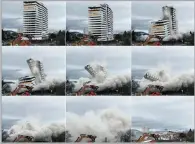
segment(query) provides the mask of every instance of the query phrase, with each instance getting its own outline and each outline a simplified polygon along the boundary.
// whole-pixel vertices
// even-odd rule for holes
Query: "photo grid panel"
[[[2,117],[1,121],[2,129],[2,142],[10,142],[8,143],[17,142],[15,143],[24,142],[49,142],[47,143],[54,142],[65,142],[65,128],[66,108],[66,101],[65,97],[57,97],[47,96],[43,97],[39,96],[31,97],[24,97],[20,96],[18,97],[14,97],[8,96],[10,97],[2,96]]]
[[[162,1],[158,2],[150,1],[33,1],[10,1],[2,0],[2,42],[1,47],[2,57],[2,64],[1,123],[2,130],[1,134],[2,142],[44,142],[48,143],[59,142],[65,143],[80,142],[87,143],[91,142],[104,143],[121,143],[128,142],[132,143],[153,142],[194,142],[194,42],[194,1]]]
[[[132,1],[131,5],[132,11],[131,10],[131,15],[132,23],[131,21],[132,31],[132,45],[139,46],[190,46],[194,46],[194,2],[192,1],[182,1],[178,2],[174,1],[155,1],[157,2],[151,1]]]
[[[66,143],[77,142],[88,142],[107,143],[124,142],[131,139],[131,97],[121,97],[123,96],[109,97],[110,96],[104,97],[99,96],[93,97],[70,97],[70,96],[66,98],[66,133],[67,131],[66,138]]]
[[[112,46],[108,47],[104,46],[89,47],[91,46],[80,47],[78,46],[72,47],[68,46],[66,50],[66,55],[67,53],[66,60],[66,75],[67,79],[66,90],[66,95],[69,96],[131,96],[131,47]]]
[[[158,47],[154,46],[142,46],[138,47],[134,46],[132,48],[132,95],[135,96],[190,96],[194,96],[194,47],[190,46],[162,46]]]
[[[77,1],[67,1],[66,6],[67,4],[66,15],[67,19],[66,21],[67,25],[66,40],[66,45],[69,46],[95,46],[93,45],[100,46],[131,46],[131,2],[129,1],[81,1],[83,2]]]

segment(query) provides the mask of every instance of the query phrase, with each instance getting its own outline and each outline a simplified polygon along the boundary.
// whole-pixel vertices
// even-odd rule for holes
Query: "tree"
[[[126,32],[126,30],[123,34],[123,45],[130,45],[131,43],[131,36],[130,32]]]
[[[69,42],[71,40],[70,33],[69,31],[66,31],[66,41]]]
[[[65,131],[65,142],[72,142],[71,137],[72,139],[72,135],[68,132],[70,131]]]
[[[65,137],[66,135],[65,134],[67,133],[63,132],[57,136],[52,136],[52,142],[65,142]]]
[[[131,130],[129,130],[125,132],[119,132],[116,137],[118,139],[119,139],[120,142],[131,142],[131,137],[132,135]]]
[[[131,142],[131,134],[132,136],[131,130],[127,130],[129,131],[125,131],[127,132],[123,134],[122,137],[123,142]]]
[[[193,131],[190,129],[187,134],[187,139],[186,140],[190,142],[194,142],[194,129]]]
[[[53,39],[52,40],[56,39],[57,35],[56,37],[56,34],[52,33],[49,35],[49,39]]]
[[[109,142],[108,138],[106,136],[105,139],[101,142]]]
[[[124,30],[123,36],[125,37],[127,34],[126,30],[125,32]]]
[[[190,34],[183,34],[183,42],[189,45],[194,45],[194,32],[190,32]]]
[[[122,41],[122,36],[120,34],[116,34],[115,36],[115,40],[120,41]]]
[[[136,40],[135,31],[133,29],[132,34],[132,41],[135,42]]]
[[[56,40],[59,46],[60,45],[65,45],[65,31],[62,31],[60,30],[57,35]]]
[[[2,30],[2,40],[5,40],[5,33],[3,29]]]

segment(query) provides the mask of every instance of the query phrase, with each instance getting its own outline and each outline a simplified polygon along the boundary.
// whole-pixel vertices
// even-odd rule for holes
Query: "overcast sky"
[[[2,4],[2,28],[13,29],[13,30],[16,29],[16,30],[23,27],[23,2],[21,1],[3,1]],[[53,31],[54,30],[65,30],[66,26],[66,2],[60,1],[42,1],[42,2],[48,9],[48,26],[49,30]]]
[[[67,7],[66,18],[67,16],[67,23],[66,25],[69,30],[71,30],[82,31],[83,33],[84,28],[88,29],[88,7],[91,6],[99,6],[99,4],[101,4],[105,3],[109,5],[113,12],[113,26],[114,32],[128,31],[131,30],[131,2],[123,1],[118,2],[114,1],[94,1],[78,2],[74,1],[76,2],[68,2],[66,3]]]
[[[43,63],[44,69],[44,71],[48,77],[49,78],[56,78],[65,79],[66,77],[66,55],[65,48],[63,47],[3,47],[2,52],[2,76],[6,79],[11,79],[11,80],[19,78],[21,76],[26,76],[30,74],[30,70],[28,65],[26,61],[27,59],[31,58],[35,60],[39,60]]]
[[[67,115],[73,113],[79,115],[83,115],[87,112],[101,110],[109,108],[117,108],[124,113],[126,113],[128,118],[129,116],[132,120],[132,128],[138,128],[147,127],[151,129],[160,129],[164,130],[165,128],[170,129],[177,129],[194,128],[194,97],[179,97],[176,96],[172,97],[89,97],[66,97],[67,104],[66,105]]]
[[[179,32],[184,32],[192,30],[194,31],[194,2],[190,1],[192,2],[182,1],[184,2],[178,1],[147,1],[145,2],[141,1],[137,2],[133,1],[132,4],[132,28],[146,32],[148,32],[149,24],[150,21],[158,20],[162,18],[162,7],[167,5],[168,6],[172,6],[176,8],[176,17],[178,21],[178,28]]]
[[[154,68],[160,69],[169,70],[174,73],[184,73],[193,72],[194,70],[194,47],[190,47],[184,46],[180,47],[176,46],[172,47],[158,47],[152,46],[154,47],[132,47],[132,69],[133,71],[138,70],[146,70]]]
[[[113,74],[122,74],[120,73],[126,74],[131,72],[131,48],[129,47],[106,47],[102,46],[100,47],[96,47],[92,46],[94,47],[67,47],[66,55],[66,66],[67,68],[66,73],[68,77],[73,78],[79,78],[83,76],[89,76],[88,72],[83,68],[88,64],[92,64],[96,63],[106,67],[107,70],[108,68],[108,73]]]
[[[182,97],[178,96],[175,96],[171,97],[132,97],[132,101],[131,103],[132,108],[131,112],[133,123],[133,127],[145,127],[143,126],[153,129],[166,129],[164,128],[171,129],[172,129],[194,128],[194,97],[188,97],[186,96]]]
[[[27,121],[37,121],[41,123],[51,123],[60,122],[65,123],[65,114],[66,108],[65,97],[49,97],[51,96],[42,97],[36,96],[38,97],[2,97],[2,121],[3,121],[2,125],[9,125],[8,122],[12,119],[14,123],[18,120]]]

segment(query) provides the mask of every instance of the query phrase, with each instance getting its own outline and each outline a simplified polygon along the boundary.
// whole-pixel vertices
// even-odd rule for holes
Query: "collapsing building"
[[[99,65],[89,65],[85,66],[85,68],[89,73],[92,77],[93,78],[97,79],[96,80],[96,82],[101,83],[105,80],[107,76],[107,72],[105,68],[103,66]]]
[[[170,35],[176,34],[178,31],[178,29],[176,17],[176,9],[173,7],[166,6],[162,7],[163,16],[161,20],[151,22],[151,23],[149,31],[150,35],[157,35],[162,37],[166,37]]]
[[[46,74],[45,76],[43,65],[40,61],[36,60],[34,60],[30,58],[30,59],[27,60],[27,62],[31,71],[32,74],[35,78],[35,83],[38,84],[44,81],[45,81]]]
[[[106,72],[105,68],[100,65],[93,66],[89,65],[88,65],[86,66],[85,67],[85,68],[90,74],[93,78],[96,77],[97,74],[101,72],[103,72],[106,77]]]

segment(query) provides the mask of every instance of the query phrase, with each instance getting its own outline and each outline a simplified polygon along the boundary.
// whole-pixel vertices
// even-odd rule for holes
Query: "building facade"
[[[114,39],[113,34],[113,13],[110,7],[106,4],[100,4],[100,6],[88,7],[88,31],[89,35],[92,35],[96,37],[98,41],[110,41]]]
[[[151,22],[149,30],[149,34],[153,35],[157,35],[162,37],[166,37],[170,35],[173,35],[178,33],[178,29],[176,17],[176,9],[172,7],[164,6],[163,8],[162,6],[163,18],[160,20]]]
[[[30,59],[27,60],[27,62],[31,71],[32,74],[35,78],[35,83],[37,84],[42,82],[46,80],[45,79],[46,75],[45,76],[43,65],[40,61],[34,60],[30,58]]]
[[[166,37],[170,35],[171,33],[170,26],[168,25],[170,25],[168,20],[160,20],[152,22],[151,21],[151,25],[149,33],[152,35],[157,35],[162,37]]]
[[[169,20],[169,25],[171,30],[171,34],[177,33],[178,31],[178,27],[176,17],[176,9],[173,7],[165,6],[162,8],[163,14],[163,19],[168,20]]]
[[[48,10],[42,3],[35,1],[24,1],[23,4],[23,34],[25,35],[29,35],[33,37],[32,39],[36,40],[40,40],[47,39],[48,37]]]

